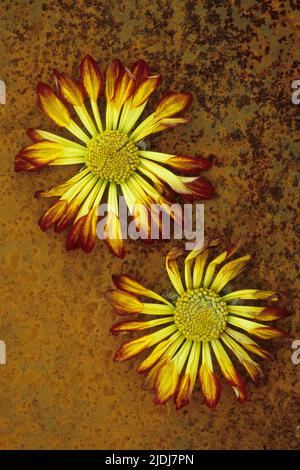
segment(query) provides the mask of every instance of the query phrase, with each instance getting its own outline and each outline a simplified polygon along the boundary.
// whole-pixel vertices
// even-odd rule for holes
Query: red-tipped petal
[[[58,97],[54,92],[51,87],[43,83],[39,83],[37,87],[38,98],[39,106],[45,113],[49,117],[58,125],[64,127],[68,127],[71,120],[69,112],[65,105]]]
[[[70,78],[65,75],[58,72],[58,71],[54,70],[55,77],[60,94],[66,101],[74,106],[82,106],[84,103],[84,92],[80,81]]]
[[[146,77],[141,80],[137,83],[134,91],[134,95],[132,105],[133,108],[136,108],[142,105],[146,101],[159,85],[161,83],[161,79],[160,75],[153,75],[155,76]]]
[[[209,368],[205,362],[201,366],[199,373],[199,377],[202,390],[204,397],[205,404],[210,408],[215,408],[219,402],[221,391],[221,387],[219,382],[217,378],[213,372]]]
[[[185,112],[190,106],[193,100],[191,93],[169,93],[162,98],[159,102],[155,112],[155,118],[161,119],[174,117],[181,113]]]
[[[68,204],[67,201],[63,200],[58,200],[53,206],[48,209],[40,219],[38,223],[40,227],[43,231],[45,231],[51,227],[52,225],[56,224],[65,213]]]
[[[191,201],[195,199],[210,199],[214,197],[215,193],[214,187],[212,185],[207,179],[201,176],[194,181],[192,182],[185,183],[189,191],[188,193],[183,196],[185,200]]]
[[[144,304],[133,295],[125,292],[113,290],[109,290],[105,295],[105,297],[111,304],[115,310],[117,314],[122,315],[135,314],[140,312],[143,310]]]
[[[202,157],[180,156],[174,156],[165,162],[165,164],[178,171],[183,175],[192,176],[198,176],[199,172],[204,170],[208,170],[212,165],[211,161],[207,159]]]
[[[176,391],[178,384],[179,379],[179,375],[176,366],[174,362],[170,361],[165,363],[159,368],[155,378],[154,390],[155,392],[155,403],[160,405],[166,403],[168,399],[172,397]]]
[[[103,81],[103,75],[97,63],[91,56],[87,55],[82,61],[80,66],[81,70],[82,81],[85,91],[92,101],[96,102],[101,92],[102,85]]]
[[[190,399],[194,386],[193,382],[190,375],[188,374],[184,374],[181,378],[176,393],[175,399],[176,409],[180,409],[185,406],[189,403]]]
[[[105,90],[107,101],[111,101],[114,98],[115,94],[115,88],[118,80],[120,80],[121,75],[124,68],[120,60],[116,59],[110,64],[109,65],[106,70],[106,85]]]
[[[261,313],[256,316],[256,319],[263,321],[271,321],[286,317],[289,314],[283,308],[277,307],[266,307]]]

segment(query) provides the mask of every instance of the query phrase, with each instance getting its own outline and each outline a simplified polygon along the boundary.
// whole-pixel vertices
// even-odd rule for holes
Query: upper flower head
[[[39,224],[43,231],[52,226],[59,232],[72,223],[67,242],[67,249],[79,247],[89,252],[95,244],[99,205],[106,195],[109,207],[105,230],[106,242],[113,253],[121,257],[125,254],[119,217],[118,194],[123,194],[131,215],[140,231],[149,236],[149,211],[152,204],[169,206],[171,202],[164,196],[174,191],[186,198],[210,199],[215,194],[212,185],[198,173],[211,167],[210,161],[204,158],[142,150],[140,142],[149,135],[172,128],[190,121],[184,114],[191,104],[193,96],[189,93],[169,93],[161,98],[154,112],[136,125],[147,104],[149,98],[161,82],[161,75],[150,73],[148,65],[142,60],[137,61],[129,70],[117,59],[108,65],[104,76],[92,57],[86,55],[81,64],[81,80],[73,79],[54,70],[56,90],[41,82],[37,88],[39,106],[57,125],[64,128],[80,142],[70,140],[47,131],[29,129],[28,134],[34,143],[22,148],[16,157],[15,166],[16,171],[34,171],[49,165],[65,165],[82,164],[82,170],[66,182],[49,190],[38,191],[36,197],[60,197],[41,218]],[[98,102],[103,86],[105,90],[106,103],[105,118],[101,117]],[[145,214],[141,214],[137,208],[140,204],[145,207]]]
[[[248,335],[263,339],[267,339],[286,335],[282,330],[262,323],[278,319],[287,315],[283,309],[272,306],[253,306],[248,304],[247,300],[266,300],[273,302],[279,300],[276,292],[251,289],[232,291],[226,285],[240,274],[250,259],[248,255],[229,261],[218,270],[219,266],[235,253],[238,247],[236,243],[208,263],[210,249],[218,243],[214,241],[203,248],[190,252],[185,260],[183,281],[176,258],[184,252],[180,249],[172,249],[166,259],[166,268],[176,293],[172,301],[144,287],[128,275],[113,276],[113,280],[118,290],[109,290],[107,297],[119,315],[144,314],[151,320],[145,319],[123,321],[112,327],[111,332],[116,334],[158,327],[156,331],[124,343],[115,354],[115,361],[124,361],[133,357],[148,348],[154,347],[151,353],[138,367],[138,372],[147,374],[147,379],[154,389],[156,403],[163,404],[173,395],[178,409],[189,402],[197,377],[198,376],[207,406],[216,407],[220,396],[220,384],[214,372],[214,359],[217,361],[225,378],[232,387],[238,399],[243,402],[246,398],[246,387],[227,353],[231,352],[244,367],[253,381],[262,375],[261,368],[248,352],[266,359],[271,356]],[[140,301],[137,296],[153,299],[152,303]]]

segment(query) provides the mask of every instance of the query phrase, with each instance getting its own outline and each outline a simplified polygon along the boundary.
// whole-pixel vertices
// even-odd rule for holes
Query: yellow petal
[[[138,313],[142,311],[144,304],[135,297],[134,295],[120,291],[110,290],[106,293],[105,297],[111,304],[119,315],[123,315],[132,314]]]
[[[102,85],[103,81],[103,76],[101,71],[98,65],[94,59],[90,56],[86,55],[81,63],[81,73],[83,85],[86,92],[92,101],[96,102],[101,92]]]
[[[230,262],[224,265],[217,274],[210,288],[212,290],[216,293],[219,293],[225,286],[227,284],[233,279],[239,275],[245,267],[251,258],[250,255],[246,255]]]
[[[59,91],[62,97],[68,102],[74,106],[82,106],[84,103],[84,94],[81,83],[77,80],[70,78],[63,74],[61,74],[55,70],[54,73],[58,86]]]
[[[160,100],[156,109],[155,113],[155,117],[160,119],[172,117],[177,115],[185,111],[191,105],[193,98],[190,93],[169,93]]]
[[[175,248],[171,249],[166,258],[166,269],[170,279],[174,287],[180,296],[184,293],[184,289],[181,278],[178,266],[176,260],[178,256],[182,255],[184,250],[179,248]]]
[[[39,105],[46,115],[51,118],[54,122],[60,126],[64,127],[68,127],[71,121],[70,115],[68,109],[49,86],[40,82],[37,89]]]

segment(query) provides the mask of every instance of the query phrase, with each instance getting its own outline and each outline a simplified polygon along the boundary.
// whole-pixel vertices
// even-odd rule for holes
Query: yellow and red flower
[[[279,297],[275,292],[252,289],[230,291],[227,284],[241,273],[250,259],[249,254],[225,263],[217,272],[218,267],[236,252],[238,245],[234,244],[220,255],[208,262],[211,249],[219,243],[215,240],[203,248],[190,252],[185,260],[183,281],[176,258],[184,253],[182,249],[172,249],[166,257],[166,269],[172,284],[176,291],[176,300],[170,300],[144,287],[131,277],[124,274],[112,277],[117,289],[107,292],[107,298],[119,315],[128,315],[139,314],[139,319],[122,321],[110,328],[113,334],[136,332],[156,328],[155,331],[123,343],[114,356],[114,361],[125,361],[134,357],[149,348],[154,348],[137,368],[138,373],[146,374],[148,384],[154,388],[156,404],[163,404],[173,396],[178,410],[189,402],[197,377],[200,383],[206,405],[212,409],[217,405],[220,395],[220,383],[214,371],[214,361],[218,363],[224,377],[232,387],[239,401],[245,401],[247,397],[245,385],[228,354],[234,355],[254,381],[262,375],[261,368],[249,353],[264,358],[270,358],[269,353],[253,340],[251,336],[263,339],[275,338],[286,335],[283,330],[263,323],[273,321],[286,316],[286,312],[281,308],[274,306],[257,306],[249,305],[249,300],[276,302]],[[147,298],[153,300],[149,302],[142,301],[138,297]],[[145,315],[146,320],[140,315]]]
[[[76,175],[61,185],[36,193],[36,197],[59,197],[58,201],[40,218],[39,225],[43,231],[54,225],[55,231],[60,231],[73,224],[66,242],[67,249],[79,247],[88,252],[92,250],[95,244],[99,205],[107,194],[109,212],[105,228],[106,242],[113,253],[121,257],[125,256],[119,217],[118,194],[124,196],[131,215],[137,222],[139,229],[147,235],[149,231],[148,214],[141,217],[137,205],[145,205],[147,214],[151,204],[171,206],[163,194],[174,192],[188,198],[210,199],[215,194],[212,185],[198,173],[211,167],[211,162],[206,158],[155,152],[141,149],[141,140],[152,134],[172,128],[189,121],[189,117],[182,116],[192,103],[192,95],[188,93],[169,93],[160,100],[155,111],[136,125],[146,107],[149,98],[161,81],[160,75],[151,75],[148,66],[143,60],[139,60],[129,69],[118,60],[114,60],[106,69],[105,82],[106,109],[104,120],[100,113],[99,100],[104,78],[99,66],[90,56],[86,56],[81,63],[81,80],[75,80],[54,70],[57,91],[42,82],[37,88],[39,106],[55,123],[77,138],[77,142],[44,130],[28,129],[28,135],[34,142],[20,150],[15,161],[15,171],[34,171],[47,166],[80,164],[83,168]],[[73,113],[81,125],[76,122]]]

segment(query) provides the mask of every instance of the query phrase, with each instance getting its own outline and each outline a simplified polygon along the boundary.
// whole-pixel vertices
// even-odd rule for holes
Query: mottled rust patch
[[[164,407],[154,407],[151,393],[142,387],[142,379],[135,374],[137,361],[115,365],[111,358],[119,342],[107,332],[116,318],[101,294],[111,286],[110,275],[122,271],[136,275],[145,285],[162,290],[170,288],[164,273],[164,256],[172,244],[162,243],[147,247],[140,243],[129,243],[129,252],[124,261],[113,259],[101,242],[89,256],[80,251],[67,253],[64,248],[65,235],[39,231],[37,221],[50,202],[32,199],[35,191],[61,182],[73,170],[53,168],[34,174],[15,174],[13,168],[14,155],[27,141],[24,131],[29,127],[56,128],[37,110],[35,88],[40,79],[53,84],[52,68],[77,76],[79,63],[84,54],[91,54],[104,66],[115,57],[130,63],[142,57],[150,62],[152,70],[162,72],[164,80],[156,97],[168,89],[191,91],[195,97],[192,123],[152,139],[152,146],[166,151],[191,154],[213,153],[215,166],[208,174],[217,187],[218,197],[206,203],[206,235],[215,234],[225,240],[242,237],[245,242],[243,251],[255,255],[252,267],[238,281],[240,287],[270,288],[284,292],[283,304],[295,315],[283,322],[292,335],[300,337],[298,266],[299,212],[299,168],[297,164],[299,149],[299,107],[291,105],[291,81],[300,78],[299,29],[300,23],[298,1],[171,0],[151,2],[137,1],[83,1],[61,0],[43,1],[2,0],[0,8],[0,78],[7,83],[7,104],[0,107],[1,137],[0,206],[1,306],[0,337],[7,343],[7,365],[0,367],[0,447],[4,449],[26,448],[211,449],[298,448],[300,443],[297,427],[300,423],[299,384],[300,366],[291,365],[290,339],[269,342],[275,361],[264,365],[265,375],[257,386],[247,381],[252,400],[243,405],[237,404],[230,387],[224,386],[220,404],[215,412],[206,409],[197,390],[189,407],[177,413],[171,403]]]

